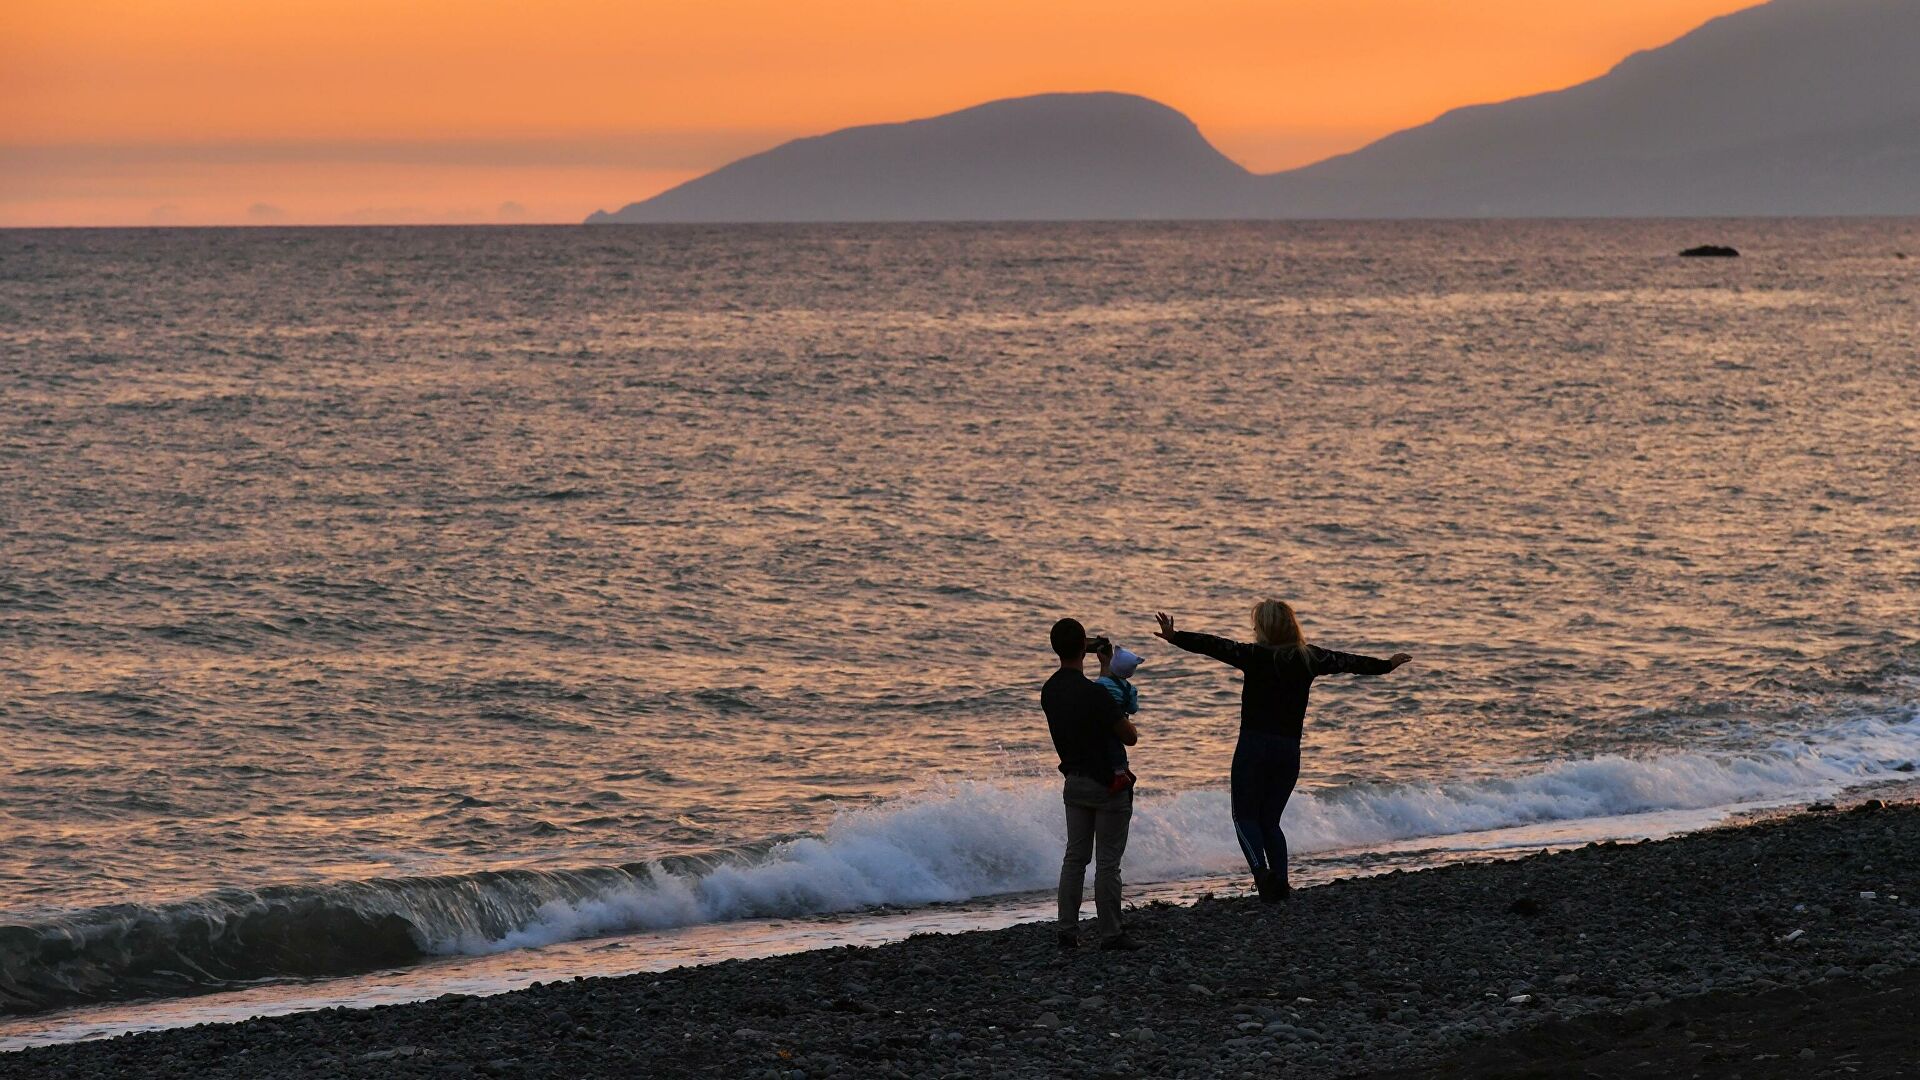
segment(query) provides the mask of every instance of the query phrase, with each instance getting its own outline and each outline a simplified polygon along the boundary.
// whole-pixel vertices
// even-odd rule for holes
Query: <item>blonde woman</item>
[[[1376,675],[1388,673],[1412,659],[1406,652],[1383,659],[1322,649],[1307,642],[1291,605],[1267,598],[1252,609],[1256,643],[1249,644],[1199,633],[1176,631],[1172,617],[1159,612],[1157,636],[1182,649],[1206,655],[1239,669],[1244,675],[1240,730],[1231,770],[1231,811],[1236,833],[1263,902],[1278,903],[1288,898],[1287,844],[1279,822],[1299,775],[1301,742],[1310,684],[1318,676],[1337,674]]]

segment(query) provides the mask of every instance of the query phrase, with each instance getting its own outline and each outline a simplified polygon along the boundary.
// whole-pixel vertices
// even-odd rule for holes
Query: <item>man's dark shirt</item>
[[[1055,673],[1042,688],[1041,701],[1063,774],[1091,776],[1104,782],[1111,778],[1112,772],[1107,742],[1124,715],[1110,694],[1079,672],[1063,668]]]

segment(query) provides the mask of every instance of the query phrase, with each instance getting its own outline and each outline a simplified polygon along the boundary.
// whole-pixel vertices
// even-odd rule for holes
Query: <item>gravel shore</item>
[[[914,939],[873,949],[846,948],[619,978],[554,983],[504,995],[258,1019],[0,1055],[0,1077],[587,1076],[772,1078],[1329,1077],[1391,1072],[1410,1077],[1555,1075],[1572,1058],[1591,1057],[1595,1075],[1920,1075],[1920,1040],[1912,1037],[1920,939],[1920,807],[1869,803],[1657,842],[1616,845],[1348,881],[1302,891],[1284,908],[1239,898],[1131,911],[1128,928],[1148,946],[1136,954],[1058,949],[1050,925]],[[1608,1052],[1643,1045],[1647,1053],[1605,1064]],[[1906,1023],[1885,1040],[1871,1017]]]

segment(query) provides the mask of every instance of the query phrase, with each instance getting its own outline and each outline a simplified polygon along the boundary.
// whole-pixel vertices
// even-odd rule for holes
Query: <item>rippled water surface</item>
[[[1036,704],[1050,621],[1069,613],[1145,653],[1140,748],[1146,865],[1235,861],[1221,797],[1238,704],[1232,673],[1156,646],[1150,612],[1164,607],[1190,628],[1241,635],[1254,598],[1287,596],[1323,645],[1418,659],[1393,677],[1317,686],[1298,827],[1336,847],[1551,818],[1730,803],[1834,775],[1911,767],[1920,687],[1920,222],[1756,223],[0,231],[0,920],[31,928],[106,904],[155,906],[270,885],[370,890],[401,876],[462,896],[491,868],[633,874],[649,860],[690,857],[687,910],[618,904],[568,929],[518,940],[555,886],[539,877],[486,917],[424,930],[421,893],[403,911],[418,946],[457,951],[744,914],[940,899],[1022,887],[1051,842],[1050,753]],[[930,858],[932,884],[883,884],[892,848]],[[767,859],[801,868],[732,887],[708,870]],[[836,884],[805,877],[812,843],[769,845],[824,834]],[[1737,261],[1673,258],[1688,243],[1727,240],[1746,250]],[[610,887],[567,879],[569,903]]]

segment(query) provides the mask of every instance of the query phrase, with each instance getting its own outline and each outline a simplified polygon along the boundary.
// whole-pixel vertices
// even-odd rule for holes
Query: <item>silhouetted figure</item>
[[[1050,634],[1051,645],[1059,660],[1059,668],[1043,687],[1041,701],[1064,778],[1063,796],[1068,836],[1058,887],[1059,912],[1058,939],[1062,948],[1078,945],[1078,922],[1086,868],[1091,858],[1095,864],[1095,903],[1102,949],[1127,951],[1138,946],[1125,935],[1121,922],[1121,868],[1133,806],[1133,785],[1115,785],[1110,743],[1114,738],[1131,747],[1137,740],[1137,731],[1110,694],[1084,675],[1085,657],[1091,648],[1101,657],[1104,672],[1114,648],[1105,637],[1089,641],[1081,623],[1068,617],[1055,623]]]
[[[1367,675],[1386,674],[1412,658],[1403,652],[1387,659],[1337,652],[1308,644],[1290,605],[1270,598],[1253,607],[1256,643],[1243,643],[1204,634],[1176,631],[1172,617],[1158,613],[1158,636],[1183,649],[1212,657],[1239,669],[1244,675],[1240,731],[1231,768],[1231,811],[1236,833],[1262,900],[1272,903],[1286,900],[1290,887],[1287,874],[1287,844],[1279,822],[1299,776],[1301,740],[1310,684],[1318,676],[1346,673]]]

